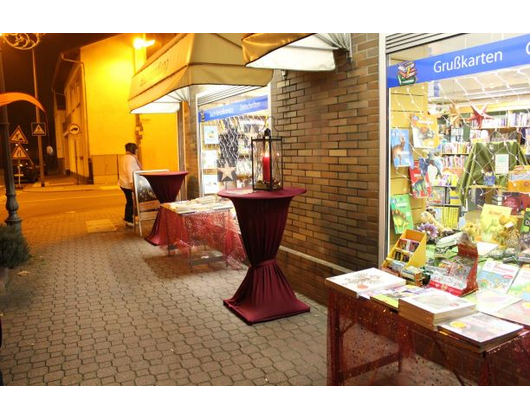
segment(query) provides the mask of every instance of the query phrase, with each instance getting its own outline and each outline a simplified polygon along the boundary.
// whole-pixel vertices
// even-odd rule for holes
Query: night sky
[[[61,52],[92,43],[113,35],[97,33],[84,34],[74,33],[52,33],[44,36],[41,42],[36,48],[36,56],[38,95],[40,101],[43,105],[47,112],[48,124],[48,136],[42,138],[43,150],[44,155],[47,144],[52,145],[56,150],[54,134],[52,81],[56,64]],[[21,92],[34,95],[31,51],[16,50],[4,42],[2,42],[2,52],[6,90],[8,92]],[[37,137],[31,136],[31,123],[36,121],[35,108],[32,104],[18,102],[8,106],[9,129],[11,134],[19,125],[29,142],[29,153],[34,162],[38,161]],[[45,117],[41,114],[41,121],[45,121]]]

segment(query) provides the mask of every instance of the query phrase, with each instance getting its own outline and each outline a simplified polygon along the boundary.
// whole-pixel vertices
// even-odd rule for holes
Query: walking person
[[[134,227],[133,214],[133,172],[141,170],[141,165],[136,155],[138,147],[135,143],[127,143],[125,146],[126,154],[123,156],[119,165],[119,185],[125,195],[126,200],[124,218],[125,223],[127,227]]]

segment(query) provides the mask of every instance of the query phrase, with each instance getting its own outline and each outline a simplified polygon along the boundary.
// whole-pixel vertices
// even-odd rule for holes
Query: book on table
[[[395,287],[396,288],[387,289],[376,291],[371,293],[369,297],[373,300],[378,302],[392,309],[398,310],[399,306],[399,301],[404,298],[407,297],[415,296],[429,292],[431,291],[425,288],[407,284],[407,285]]]
[[[505,293],[509,291],[511,285],[519,270],[518,266],[505,264],[491,260],[487,260],[484,264],[477,276],[477,283],[480,289],[491,289],[498,290]]]
[[[488,314],[492,314],[522,299],[518,297],[509,295],[499,291],[491,289],[482,289],[464,297],[464,299],[476,304],[476,310]]]
[[[530,268],[526,267],[522,267],[513,282],[509,289],[508,294],[519,297],[526,301],[530,301]]]
[[[448,320],[468,315],[476,312],[475,304],[464,299],[443,291],[432,289],[432,292],[401,299],[399,303],[399,314],[405,318],[424,326],[429,329],[436,330],[436,325]]]
[[[492,314],[497,317],[512,321],[530,328],[530,302],[523,300],[519,300],[519,301],[508,306]]]
[[[468,316],[462,317],[446,322],[440,324],[439,329],[447,334],[463,340],[475,346],[477,351],[482,351],[487,350],[504,342],[517,335],[524,328],[520,325],[516,324],[479,312]]]
[[[382,289],[387,289],[392,287],[405,285],[406,280],[376,268],[370,268],[368,269],[327,278],[325,282],[328,286],[356,297],[362,293],[367,293]]]

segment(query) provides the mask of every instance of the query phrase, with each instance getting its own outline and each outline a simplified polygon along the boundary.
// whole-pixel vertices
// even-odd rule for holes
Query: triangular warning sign
[[[39,136],[40,135],[44,135],[46,134],[41,125],[40,124],[36,124],[33,130],[33,135]]]
[[[17,126],[17,127],[10,137],[10,142],[15,143],[23,143],[27,145],[28,141],[24,135],[23,131],[21,130],[20,126]]]
[[[18,145],[17,145],[13,151],[12,154],[12,159],[25,160],[31,160],[28,154],[24,148],[22,146]]]

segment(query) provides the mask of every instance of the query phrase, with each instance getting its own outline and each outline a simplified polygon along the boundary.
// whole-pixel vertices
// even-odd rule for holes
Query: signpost
[[[29,143],[23,132],[20,127],[21,126],[17,126],[17,127],[14,132],[13,132],[9,138],[10,142],[12,143],[23,144],[27,144]]]
[[[21,166],[20,161],[23,160],[28,160],[32,161],[25,149],[19,144],[17,144],[11,155],[11,158],[17,160],[17,169],[18,173],[16,175],[18,178],[18,188],[21,188],[21,179],[23,175],[21,172]]]
[[[78,160],[77,153],[77,137],[81,130],[79,125],[75,123],[71,123],[68,127],[67,129],[68,133],[74,136],[74,152],[75,156],[76,178],[76,183],[79,184]]]

